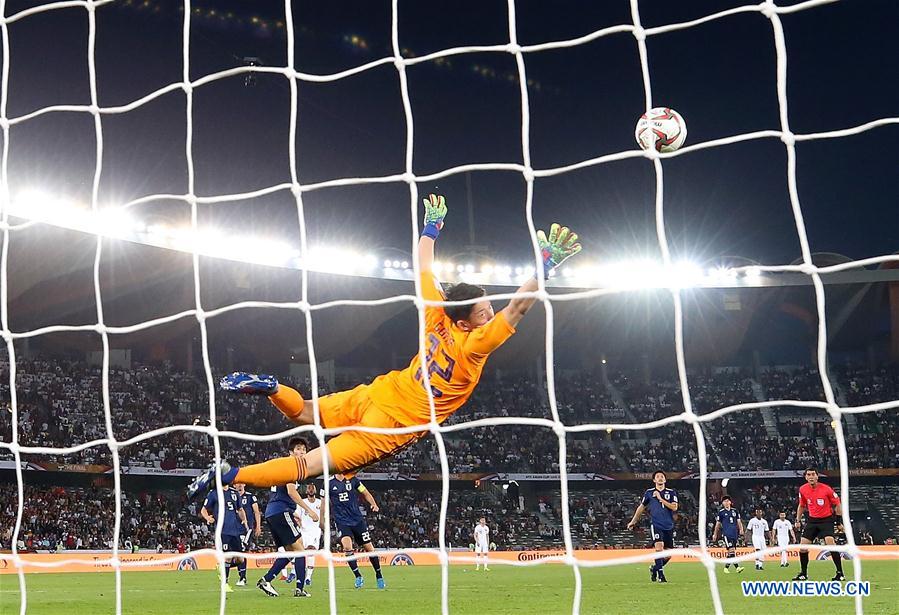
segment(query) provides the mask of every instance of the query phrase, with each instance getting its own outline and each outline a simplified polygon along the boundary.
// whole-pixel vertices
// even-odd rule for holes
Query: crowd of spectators
[[[755,409],[733,412],[701,423],[710,470],[796,469],[810,465],[837,467],[837,447],[830,416],[821,409],[799,409],[785,406],[766,411]],[[82,362],[54,359],[19,360],[16,372],[19,443],[25,446],[70,447],[107,437],[100,369]],[[165,364],[109,370],[110,425],[119,443],[153,430],[206,422],[209,410],[206,376],[183,373]],[[683,421],[649,429],[568,433],[566,470],[591,473],[642,472],[662,467],[672,471],[695,471],[699,468],[694,428]],[[590,374],[557,374],[557,413],[564,424],[647,422],[683,414],[683,401],[677,379],[659,379],[648,383],[615,373],[610,386]],[[550,427],[503,424],[444,433],[450,472],[559,472],[559,438]],[[739,370],[689,375],[692,409],[703,416],[723,407],[765,399],[824,399],[817,371],[810,369],[769,369],[755,378]],[[449,425],[482,418],[510,417],[553,418],[545,388],[528,376],[486,377],[467,404],[448,420]],[[121,465],[158,467],[165,469],[206,467],[213,457],[213,441],[207,434],[175,429],[119,448]],[[894,409],[854,415],[852,424],[844,419],[844,438],[851,468],[899,467],[899,414]],[[293,427],[263,398],[216,393],[216,424],[220,429],[253,434],[271,434]],[[874,370],[838,368],[832,378],[840,403],[854,406],[892,400],[899,396],[899,371],[891,367]],[[370,468],[374,471],[409,473],[440,472],[440,462],[433,436],[427,436],[405,451]],[[221,438],[223,455],[238,465],[282,455],[283,442]],[[25,455],[31,461],[112,465],[110,449],[102,444],[63,455]],[[8,365],[0,361],[0,401],[9,411]],[[0,412],[0,438],[11,441],[11,411]],[[335,382],[333,388],[341,391],[357,382]],[[0,459],[11,459],[10,451],[0,448]],[[309,383],[286,380],[306,391]],[[320,393],[331,391],[326,382],[319,383]]]
[[[446,545],[451,548],[467,548],[473,540],[472,529],[482,515],[491,527],[490,540],[500,549],[563,548],[561,494],[557,488],[540,489],[530,495],[524,507],[487,489],[450,489],[446,520]],[[100,550],[112,547],[115,509],[113,490],[107,487],[70,487],[26,485],[21,529],[18,540],[19,550]],[[187,501],[180,491],[122,491],[120,549],[181,552],[214,546],[213,529],[198,516],[201,503]],[[368,484],[381,509],[376,514],[363,507],[376,546],[392,548],[438,547],[441,492],[437,483],[401,486],[394,482],[375,482]],[[650,542],[646,519],[632,532],[626,527],[643,494],[643,488],[604,487],[600,489],[570,488],[568,496],[572,542],[578,549],[644,547]],[[794,519],[796,483],[765,482],[733,491],[734,505],[746,523],[760,507],[771,523],[783,509]],[[850,488],[852,501],[880,510],[889,533],[897,534],[899,520],[887,510],[896,503],[899,485],[862,485]],[[676,546],[698,545],[698,496],[691,489],[679,487],[679,508],[675,524]],[[11,497],[0,502],[0,550],[10,548],[17,515],[17,498]],[[711,536],[721,493],[708,493],[707,536]],[[257,550],[272,550],[272,540],[263,522],[263,534],[257,541]],[[16,494],[14,484],[2,484],[3,493]],[[267,494],[259,493],[263,513]],[[870,529],[862,522],[858,536]]]

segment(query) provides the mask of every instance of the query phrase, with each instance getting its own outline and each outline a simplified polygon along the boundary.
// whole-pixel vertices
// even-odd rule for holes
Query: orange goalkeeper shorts
[[[362,468],[395,454],[427,434],[426,431],[411,433],[392,434],[374,433],[359,431],[345,431],[329,440],[326,445],[328,450],[329,463],[334,472],[345,474],[352,474]],[[376,407],[368,394],[368,385],[359,385],[353,389],[324,396],[319,399],[320,416],[323,427],[328,428],[351,426],[359,426],[379,428],[401,428],[403,425]]]

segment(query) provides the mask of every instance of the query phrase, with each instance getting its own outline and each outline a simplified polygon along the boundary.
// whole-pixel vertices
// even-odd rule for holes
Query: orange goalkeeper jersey
[[[427,367],[434,400],[437,421],[442,422],[466,402],[477,384],[489,354],[505,342],[515,331],[502,313],[498,313],[489,323],[470,332],[466,332],[456,328],[440,306],[428,306],[425,310],[425,336]],[[374,405],[405,426],[428,423],[432,417],[421,371],[420,355],[416,354],[407,368],[400,371],[393,371],[377,378],[370,385],[369,394]],[[439,301],[445,300],[431,272],[423,272],[421,278],[422,295],[426,300]]]

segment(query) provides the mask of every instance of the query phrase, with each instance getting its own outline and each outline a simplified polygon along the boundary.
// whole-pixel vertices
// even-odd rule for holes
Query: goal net
[[[557,280],[545,282],[538,275],[539,289],[533,295],[544,306],[546,386],[551,418],[493,417],[447,425],[437,424],[431,398],[432,420],[427,426],[440,457],[442,492],[437,549],[424,550],[438,555],[442,566],[441,611],[449,614],[449,563],[476,561],[450,552],[446,534],[450,471],[444,434],[484,426],[527,425],[551,429],[558,438],[558,460],[564,554],[530,562],[501,562],[517,566],[561,564],[571,567],[576,582],[571,613],[581,612],[582,568],[651,561],[656,553],[593,562],[578,558],[573,541],[568,486],[567,435],[610,430],[640,431],[673,424],[689,425],[693,432],[699,467],[698,529],[699,547],[668,550],[663,555],[693,554],[706,568],[715,613],[723,613],[717,580],[716,560],[711,556],[705,529],[708,524],[708,454],[703,426],[736,412],[754,412],[771,407],[816,408],[830,414],[839,454],[840,491],[847,545],[833,548],[853,555],[855,580],[862,579],[862,560],[854,538],[849,510],[849,472],[843,416],[896,408],[896,401],[840,408],[829,378],[825,286],[821,276],[899,259],[893,254],[822,267],[813,262],[796,178],[797,142],[840,138],[899,122],[898,117],[887,117],[858,126],[806,135],[791,131],[787,91],[788,47],[781,21],[782,15],[814,10],[835,0],[809,0],[782,6],[770,1],[736,7],[686,22],[644,28],[638,0],[630,0],[630,22],[601,29],[579,38],[522,45],[517,29],[515,0],[507,2],[508,40],[501,44],[460,46],[413,57],[404,54],[400,41],[399,0],[391,2],[392,54],[333,74],[311,74],[296,70],[297,18],[293,2],[285,0],[283,24],[287,48],[285,66],[262,66],[255,62],[204,75],[192,76],[191,65],[197,7],[189,0],[183,2],[182,79],[123,106],[105,107],[99,103],[96,50],[98,10],[113,0],[64,0],[11,12],[5,2],[0,26],[3,48],[0,107],[3,147],[0,162],[0,220],[3,238],[0,272],[0,319],[9,362],[12,437],[0,446],[14,456],[18,489],[18,512],[12,540],[11,565],[17,567],[22,614],[29,603],[25,567],[17,546],[23,522],[24,483],[23,454],[68,455],[93,446],[107,446],[111,454],[115,494],[115,523],[109,564],[116,573],[116,614],[123,611],[121,570],[140,568],[140,564],[121,560],[122,512],[120,450],[168,433],[204,433],[213,440],[216,460],[222,459],[222,437],[264,442],[296,433],[310,433],[320,442],[349,428],[326,429],[321,426],[316,403],[315,425],[266,435],[221,430],[215,400],[216,381],[208,349],[208,321],[242,308],[293,310],[304,319],[313,399],[318,399],[319,380],[313,335],[314,313],[325,308],[409,303],[419,311],[420,360],[426,357],[424,310],[428,305],[416,280],[414,293],[373,300],[340,300],[316,304],[310,299],[309,278],[315,259],[307,238],[307,216],[303,198],[320,189],[367,184],[405,184],[408,188],[408,225],[414,246],[421,228],[419,184],[474,171],[506,171],[520,174],[526,187],[524,213],[531,238],[534,271],[542,267],[533,213],[535,181],[625,159],[649,159],[655,172],[655,222],[663,276],[656,286],[669,289],[673,303],[674,343],[683,414],[648,422],[567,424],[560,415],[554,367],[554,307],[559,303],[633,291],[627,282],[565,292]],[[753,275],[801,274],[812,282],[817,308],[817,364],[825,401],[782,400],[738,404],[702,414],[694,411],[684,352],[683,278],[679,278],[666,233],[664,164],[671,158],[757,139],[781,140],[786,153],[789,197],[802,257],[798,264],[752,266]],[[636,148],[552,168],[536,168],[532,163],[528,58],[535,53],[584,45],[603,37],[633,36],[639,55],[645,109],[654,107],[651,53],[646,49],[649,38],[740,14],[761,14],[769,21],[776,58],[780,127],[690,144],[673,153],[661,154]],[[109,210],[102,207],[104,125],[117,115],[130,113],[171,92],[183,92],[186,102],[184,131],[188,189],[182,194],[150,194],[120,206],[122,211],[159,200],[177,200],[189,205],[192,234],[185,244],[192,257],[194,306],[186,310],[130,326],[111,326],[105,317],[100,265],[108,257],[105,242]],[[96,234],[93,275],[96,321],[89,325],[56,324],[32,330],[15,330],[10,321],[8,293],[10,247],[19,231],[47,219],[35,219],[16,207],[10,189],[10,148],[16,145],[15,129],[48,114],[78,113],[92,118],[97,148],[90,203],[93,223],[83,230]],[[416,129],[407,70],[413,66],[477,53],[512,56],[519,91],[521,162],[464,164],[426,175],[414,173]],[[393,67],[398,75],[405,125],[404,170],[396,174],[301,183],[297,150],[299,84],[334,82],[383,67]],[[195,90],[238,75],[251,79],[261,75],[278,76],[290,93],[288,149],[289,181],[250,192],[206,195],[196,189]],[[293,195],[298,222],[300,302],[245,301],[211,309],[202,301],[201,257],[209,254],[200,241],[199,207],[241,201],[282,192]],[[164,426],[126,440],[116,439],[110,401],[110,336],[148,330],[187,317],[194,318],[199,328],[208,395],[208,423]],[[99,336],[102,350],[102,400],[106,435],[75,447],[41,447],[20,444],[16,370],[17,343],[38,336],[65,332],[85,332]],[[72,9],[84,10],[87,18],[87,70],[90,104],[48,106],[17,117],[9,115],[10,71],[18,60],[10,47],[11,31],[21,22],[39,14]],[[338,612],[334,572],[335,562],[343,562],[326,547],[315,554],[327,561],[330,613]],[[223,567],[225,554],[217,537],[215,553]],[[27,566],[59,567],[65,562],[31,563]],[[325,524],[325,545],[331,545],[330,523]],[[416,252],[412,252],[411,270],[420,269]],[[220,506],[223,501],[220,475],[216,484]],[[219,610],[224,613],[225,597],[223,581]],[[733,275],[746,274],[750,268],[736,268]],[[861,614],[863,605],[859,596],[854,607]],[[509,299],[504,292],[487,298]],[[223,517],[217,514],[217,536]]]

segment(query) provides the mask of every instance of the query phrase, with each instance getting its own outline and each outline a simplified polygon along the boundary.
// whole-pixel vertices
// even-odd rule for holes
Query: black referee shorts
[[[834,537],[835,522],[833,515],[828,517],[818,518],[809,517],[802,533],[801,537],[809,540],[813,542],[819,538]]]

